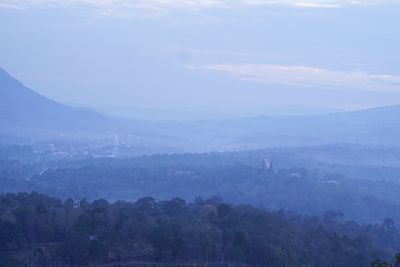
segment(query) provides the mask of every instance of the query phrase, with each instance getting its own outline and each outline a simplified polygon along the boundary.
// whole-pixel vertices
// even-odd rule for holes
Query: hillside
[[[154,123],[137,120],[131,120],[107,116],[88,109],[69,107],[47,98],[35,92],[16,79],[9,75],[5,70],[0,68],[0,143],[8,144],[19,143],[54,142],[69,143],[73,141],[92,143],[97,143],[112,142],[114,136],[119,135],[124,143],[134,145],[137,153],[176,152],[188,142],[179,138],[177,134],[169,135],[169,123]]]
[[[68,136],[82,134],[94,134],[96,130],[106,131],[109,120],[107,117],[89,110],[73,108],[60,104],[41,95],[28,88],[23,84],[9,75],[6,71],[0,68],[0,135],[19,137],[23,139],[27,137],[40,139],[48,137],[63,136]]]
[[[188,123],[182,128],[183,132],[191,134],[197,133],[201,133],[201,140],[207,139],[213,144],[223,150],[229,149],[233,150],[240,149],[245,149],[260,148],[268,146],[292,146],[317,145],[335,143],[345,143],[399,146],[400,142],[398,138],[400,134],[400,105],[395,106],[389,106],[357,111],[335,113],[323,115],[305,116],[264,116],[216,121],[201,121]]]
[[[52,139],[61,137],[70,139],[91,140],[97,138],[110,139],[110,135],[119,134],[123,142],[138,145],[148,144],[154,147],[154,152],[164,152],[173,150],[194,152],[220,150],[234,150],[258,148],[269,146],[291,146],[314,145],[334,143],[352,143],[399,146],[400,124],[400,106],[390,106],[350,112],[341,112],[324,115],[304,116],[264,116],[235,119],[179,122],[169,121],[148,122],[144,121],[112,118],[90,110],[65,106],[43,96],[30,89],[0,68],[0,135],[3,141],[15,142],[16,140],[25,142]]]

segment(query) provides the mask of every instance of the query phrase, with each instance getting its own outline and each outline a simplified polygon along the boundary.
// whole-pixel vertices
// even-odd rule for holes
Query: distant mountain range
[[[35,92],[0,68],[0,144],[19,143],[33,143],[60,142],[64,143],[75,142],[111,142],[116,134],[124,137],[124,143],[134,144],[149,151],[178,151],[183,141],[174,136],[165,134],[164,125],[143,121],[111,117],[86,108],[80,108],[67,106],[47,98]]]
[[[266,146],[311,145],[333,143],[351,143],[400,146],[400,105],[396,105],[349,112],[342,112],[323,115],[307,116],[260,117],[225,121],[216,123],[212,122],[207,125],[208,128],[213,128],[222,132],[231,132],[235,133],[229,142],[233,144],[259,147]]]
[[[302,116],[265,116],[235,119],[217,120],[207,120],[184,122],[173,121],[153,122],[113,118],[88,109],[74,108],[60,104],[39,94],[28,88],[0,68],[0,136],[3,142],[24,142],[41,141],[60,137],[73,139],[88,140],[107,138],[115,134],[130,138],[125,143],[153,145],[160,147],[160,152],[166,147],[174,147],[180,151],[232,150],[258,148],[269,146],[287,146],[310,145],[333,143],[353,143],[400,146],[400,105],[383,107],[358,111],[333,113],[324,115]]]
[[[157,109],[129,107],[107,106],[96,106],[91,108],[99,112],[113,116],[137,120],[157,121],[164,120],[182,121],[205,120],[221,120],[235,118],[243,118],[261,114],[271,116],[280,116],[317,115],[334,113],[339,112],[343,112],[344,110],[329,108],[305,107],[299,106],[266,107],[261,110],[254,110],[242,111],[238,110],[216,111],[205,110],[201,111],[185,110]],[[77,106],[73,104],[70,106]]]

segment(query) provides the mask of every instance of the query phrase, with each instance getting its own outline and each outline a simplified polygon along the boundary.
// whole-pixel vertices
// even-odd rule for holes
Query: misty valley
[[[36,266],[92,265],[99,266],[190,266],[194,264],[213,266],[365,266],[377,259],[392,260],[400,248],[400,233],[398,229],[399,211],[398,193],[400,189],[399,148],[344,144],[300,147],[286,147],[230,152],[160,154],[120,157],[117,148],[111,146],[105,149],[111,156],[94,156],[89,153],[71,154],[52,144],[46,148],[24,145],[3,145],[0,150],[1,216],[1,248],[3,256],[0,263],[6,266],[23,266],[30,263]]]
[[[400,260],[399,204],[400,180],[400,152],[398,140],[400,108],[395,106],[352,112],[313,116],[244,118],[235,120],[205,121],[138,121],[112,117],[87,110],[68,107],[43,97],[2,71],[1,90],[0,199],[0,266],[369,266],[384,266]]]
[[[39,0],[0,0],[0,267],[400,267],[400,26],[400,0]]]

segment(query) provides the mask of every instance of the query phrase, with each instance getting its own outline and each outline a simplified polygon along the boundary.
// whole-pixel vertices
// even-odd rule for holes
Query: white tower
[[[264,165],[267,170],[271,170],[273,168],[272,163],[268,158],[265,158],[264,161]]]
[[[113,144],[112,157],[117,157],[117,156],[119,153],[119,145],[120,145],[118,136],[116,135],[114,135]]]

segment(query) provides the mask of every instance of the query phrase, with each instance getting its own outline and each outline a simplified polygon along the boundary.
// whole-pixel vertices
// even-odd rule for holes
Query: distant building
[[[290,177],[295,178],[301,178],[301,174],[296,172],[294,172],[290,174]]]
[[[49,151],[53,153],[55,150],[55,145],[54,144],[50,144],[48,145]]]
[[[272,172],[273,168],[272,161],[270,159],[266,158],[265,158],[263,162],[264,162],[264,166],[267,170],[271,170]]]
[[[319,182],[324,184],[334,186],[338,185],[338,182],[334,180],[320,180]]]
[[[73,207],[74,209],[78,209],[80,208],[81,200],[80,198],[74,198],[73,201]]]
[[[120,143],[119,139],[117,135],[114,135],[113,142],[113,147],[111,157],[115,158],[117,157],[119,153],[119,149]]]

